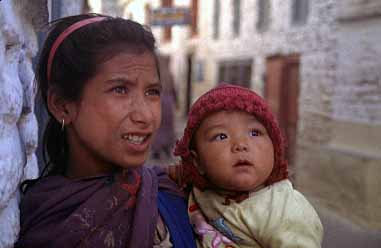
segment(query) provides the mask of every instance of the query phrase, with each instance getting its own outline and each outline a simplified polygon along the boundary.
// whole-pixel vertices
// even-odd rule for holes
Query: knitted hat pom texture
[[[285,142],[280,129],[274,117],[266,103],[259,95],[249,89],[234,85],[224,83],[219,86],[210,90],[201,96],[192,106],[189,113],[187,123],[182,138],[177,141],[174,154],[181,157],[182,173],[182,181],[186,184],[191,184],[203,190],[207,188],[211,185],[206,178],[202,176],[194,165],[191,158],[190,148],[193,136],[195,134],[201,123],[206,117],[213,113],[223,110],[231,111],[236,110],[244,111],[255,116],[265,127],[272,141],[274,149],[274,167],[269,177],[265,182],[265,186],[270,185],[276,182],[288,178],[287,163],[285,156]]]

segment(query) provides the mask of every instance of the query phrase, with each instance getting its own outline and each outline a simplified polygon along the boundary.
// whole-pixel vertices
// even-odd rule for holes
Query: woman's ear
[[[192,159],[193,164],[198,170],[200,174],[200,175],[204,175],[205,173],[205,171],[202,166],[200,162],[200,160],[198,155],[196,151],[192,150],[190,150],[190,152]]]
[[[49,111],[59,123],[67,124],[71,123],[74,119],[76,115],[77,110],[76,106],[74,102],[63,98],[60,94],[58,94],[57,90],[51,87],[48,91],[47,99],[47,103]]]

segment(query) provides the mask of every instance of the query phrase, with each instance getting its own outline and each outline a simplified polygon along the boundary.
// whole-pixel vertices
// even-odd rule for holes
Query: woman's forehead
[[[124,76],[129,75],[138,74],[143,72],[148,76],[158,78],[157,67],[154,56],[149,52],[145,52],[141,54],[122,53],[116,55],[103,63],[99,65],[96,71],[96,75],[99,74],[105,74],[109,75],[110,74],[115,75],[115,77],[119,77],[119,74],[124,74]]]
[[[100,63],[100,66],[104,68],[108,66],[114,66],[115,63],[123,63],[119,65],[127,65],[125,66],[132,65],[134,66],[139,65],[152,66],[156,68],[156,62],[154,56],[151,52],[147,51],[143,51],[142,53],[132,53],[125,51],[118,53],[111,57],[107,60],[103,62]]]

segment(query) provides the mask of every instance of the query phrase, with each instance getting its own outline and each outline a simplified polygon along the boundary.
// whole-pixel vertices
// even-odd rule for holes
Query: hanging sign
[[[191,17],[189,8],[181,7],[160,7],[162,8],[157,8],[152,10],[151,21],[151,25],[154,26],[165,26],[182,25],[186,25],[190,24]]]

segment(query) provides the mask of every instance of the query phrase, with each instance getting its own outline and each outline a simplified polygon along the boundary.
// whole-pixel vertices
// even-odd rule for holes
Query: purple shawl
[[[19,240],[14,247],[42,248],[47,247],[131,247],[149,248],[153,246],[153,239],[156,227],[158,215],[157,196],[158,190],[164,190],[180,194],[175,185],[160,168],[152,168],[142,167],[135,170],[141,178],[141,184],[133,204],[131,204],[131,194],[120,186],[124,183],[133,184],[136,177],[131,172],[124,177],[112,175],[108,175],[76,180],[70,180],[62,176],[49,176],[40,180],[37,184],[30,188],[21,203],[21,228]]]

